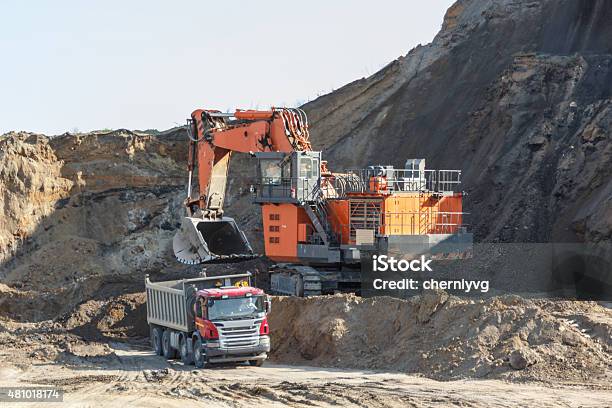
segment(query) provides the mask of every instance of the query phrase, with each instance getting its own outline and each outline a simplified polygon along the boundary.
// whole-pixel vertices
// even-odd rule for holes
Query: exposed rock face
[[[79,302],[95,295],[104,284],[136,282],[141,285],[145,273],[171,272],[182,266],[175,261],[171,247],[171,241],[181,216],[185,181],[184,158],[187,152],[183,132],[171,132],[154,136],[121,130],[115,132],[80,135],[64,135],[52,138],[29,134],[10,134],[0,137],[0,207],[4,210],[0,229],[0,278],[9,288],[0,288],[0,310],[11,316],[38,319],[63,313]]]
[[[30,235],[36,228],[39,221],[53,212],[55,203],[59,200],[68,196],[74,182],[61,176],[61,169],[63,164],[56,156],[45,137],[23,133],[12,133],[0,138],[0,207],[2,215],[0,231],[0,262],[6,260],[16,248],[16,244]]]
[[[601,0],[590,1],[460,0],[448,10],[442,29],[431,44],[417,47],[372,76],[349,84],[304,106],[309,115],[315,148],[323,148],[332,168],[355,167],[381,163],[403,166],[406,158],[425,157],[430,168],[462,169],[467,211],[474,215],[469,220],[478,240],[510,242],[587,241],[610,241],[612,235],[612,148],[610,143],[612,128],[612,3]]]

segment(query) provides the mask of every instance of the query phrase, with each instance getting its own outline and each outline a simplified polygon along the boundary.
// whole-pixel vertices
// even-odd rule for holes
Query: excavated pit
[[[612,7],[606,1],[544,2],[497,0],[488,2],[460,1],[448,11],[442,30],[431,45],[419,47],[367,79],[360,80],[307,104],[314,147],[323,150],[331,168],[360,167],[374,163],[402,165],[408,157],[426,157],[433,168],[462,168],[467,210],[476,215],[469,229],[485,242],[611,242],[610,207],[612,148],[611,57],[608,22]],[[0,136],[0,206],[3,216],[0,231],[0,343],[6,358],[24,366],[35,363],[90,364],[105,369],[118,360],[107,344],[118,340],[146,348],[145,300],[142,292],[145,273],[157,280],[196,276],[203,269],[176,264],[171,246],[183,212],[187,140],[182,128],[163,133],[118,131],[49,137],[21,132]],[[514,296],[469,301],[438,293],[408,300],[335,296],[304,299],[275,298],[271,317],[273,360],[282,363],[399,371],[442,379],[476,378],[579,383],[610,387],[612,320],[610,308],[593,302],[529,300]],[[260,252],[261,216],[243,183],[252,176],[252,164],[237,153],[230,169],[225,206]],[[213,254],[244,253],[244,245],[222,246],[237,231],[224,224],[200,226]],[[206,266],[208,273],[223,266],[225,273],[249,270],[265,276],[265,265],[242,264]]]

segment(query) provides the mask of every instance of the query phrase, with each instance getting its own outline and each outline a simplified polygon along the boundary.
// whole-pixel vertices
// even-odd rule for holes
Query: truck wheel
[[[182,361],[184,365],[190,365],[194,364],[194,362],[193,353],[190,353],[188,349],[187,344],[188,339],[184,336],[181,337],[180,346],[180,353],[181,361]]]
[[[162,340],[162,344],[163,354],[166,359],[172,359],[176,358],[176,350],[175,350],[171,347],[170,340],[171,331],[167,329],[163,331]]]
[[[152,347],[156,355],[160,356],[163,355],[162,342],[162,338],[163,332],[161,328],[157,327],[151,326],[150,333],[150,338]]]
[[[263,366],[265,360],[263,359],[259,359],[257,360],[250,360],[248,361],[249,365],[257,367],[259,367]]]
[[[205,368],[209,366],[209,363],[207,362],[206,355],[203,350],[202,343],[201,339],[197,339],[194,346],[194,350],[193,354],[194,358],[194,363],[196,368]]]

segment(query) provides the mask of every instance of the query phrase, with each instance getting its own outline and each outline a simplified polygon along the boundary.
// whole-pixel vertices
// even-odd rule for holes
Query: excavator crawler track
[[[271,278],[271,289],[273,293],[284,295],[304,297],[313,296],[318,296],[322,294],[322,286],[320,273],[312,267],[294,264],[280,264],[270,270]]]

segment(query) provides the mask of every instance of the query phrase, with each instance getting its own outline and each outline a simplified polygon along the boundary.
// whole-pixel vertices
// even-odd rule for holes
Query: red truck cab
[[[270,303],[262,289],[246,286],[248,287],[225,287],[199,290],[196,294],[196,300],[194,306],[195,326],[202,339],[202,345],[207,358],[214,361],[237,361],[244,360],[244,356],[251,356],[248,360],[252,365],[261,365],[267,356],[270,349],[269,328],[267,317],[267,313],[270,309]],[[194,350],[194,361],[198,360],[197,350]]]

